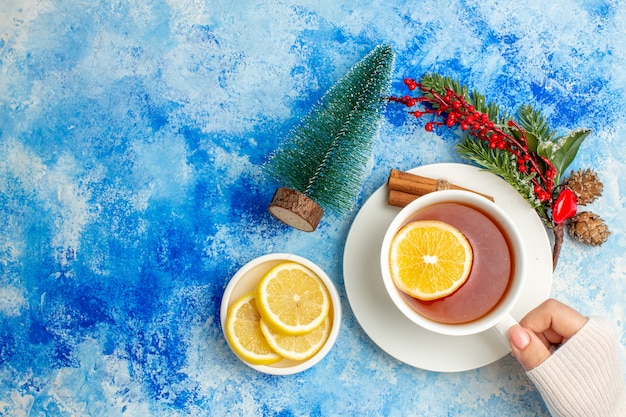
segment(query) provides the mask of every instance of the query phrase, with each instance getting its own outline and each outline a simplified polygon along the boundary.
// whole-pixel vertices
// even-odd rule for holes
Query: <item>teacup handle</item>
[[[518,321],[508,314],[501,318],[503,319],[494,326],[504,344],[509,348],[510,344],[508,332],[511,327],[518,324]]]

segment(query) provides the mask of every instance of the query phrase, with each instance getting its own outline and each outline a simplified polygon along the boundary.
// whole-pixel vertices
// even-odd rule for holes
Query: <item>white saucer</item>
[[[369,337],[383,350],[398,360],[420,369],[442,372],[454,372],[475,369],[496,361],[511,352],[494,329],[473,336],[445,336],[430,332],[409,321],[393,304],[386,292],[380,272],[379,255],[383,237],[386,229],[395,215],[401,209],[387,205],[388,188],[383,184],[365,203],[355,218],[347,238],[344,253],[344,282],[350,305],[358,321]],[[473,166],[461,164],[444,163],[418,167],[409,172],[437,179],[445,179],[454,184],[492,196],[500,207],[505,210],[519,227],[528,252],[527,281],[519,301],[511,314],[518,320],[549,296],[552,279],[552,263],[550,242],[544,225],[534,210],[513,187],[499,177]]]

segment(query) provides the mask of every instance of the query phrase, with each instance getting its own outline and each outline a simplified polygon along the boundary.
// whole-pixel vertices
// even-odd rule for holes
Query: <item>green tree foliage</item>
[[[324,95],[286,140],[284,144],[275,151],[265,166],[266,172],[280,182],[282,186],[291,188],[304,194],[316,202],[326,210],[341,215],[350,211],[361,188],[367,164],[370,159],[391,79],[395,54],[389,45],[379,45],[358,63]]]

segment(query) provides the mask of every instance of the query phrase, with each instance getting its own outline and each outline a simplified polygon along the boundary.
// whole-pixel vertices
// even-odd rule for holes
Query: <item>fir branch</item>
[[[486,166],[497,175],[502,177],[520,192],[545,221],[552,222],[548,214],[556,198],[555,179],[557,172],[549,157],[545,157],[553,148],[538,147],[534,136],[526,134],[525,130],[511,118],[506,111],[502,112],[495,102],[487,104],[484,96],[475,91],[470,95],[466,87],[460,85],[458,81],[436,74],[426,74],[419,83],[412,79],[405,79],[405,83],[410,90],[420,90],[422,97],[391,97],[390,100],[402,103],[408,107],[412,107],[419,103],[424,104],[424,110],[409,111],[417,118],[429,113],[435,116],[435,120],[425,123],[425,129],[430,132],[436,127],[445,126],[450,128],[458,125],[465,134],[465,142],[463,146],[468,157],[478,163]],[[537,132],[543,133],[540,113],[529,113],[526,122],[533,122]],[[575,152],[577,135],[565,143]],[[477,147],[472,146],[473,140],[481,143]],[[546,149],[541,155],[535,149]],[[481,163],[481,158],[486,158],[485,163]],[[505,164],[500,168],[497,164]],[[559,150],[561,154],[568,156],[563,152]],[[502,153],[503,157],[496,157]],[[563,158],[564,162],[570,160]]]
[[[457,152],[465,158],[481,166],[487,171],[492,173],[502,178],[514,187],[518,192],[537,212],[546,226],[551,226],[551,221],[544,205],[536,198],[531,181],[534,175],[520,175],[515,161],[509,154],[492,149],[483,142],[467,137],[457,145]]]
[[[518,112],[518,116],[520,127],[525,130],[527,136],[529,149],[535,152],[540,144],[552,141],[556,133],[555,131],[551,130],[545,118],[541,113],[541,111],[535,109],[529,105],[522,105]]]
[[[420,82],[425,88],[433,91],[439,94],[445,94],[446,90],[453,90],[457,95],[465,97],[466,100],[471,101],[469,91],[466,86],[460,84],[457,80],[434,73],[430,73],[423,76]]]
[[[588,129],[576,129],[564,136],[555,138],[555,132],[551,130],[541,112],[527,105],[520,107],[517,122],[494,103],[486,104],[485,98],[474,90],[470,96],[466,87],[455,80],[436,74],[426,74],[419,82],[405,77],[404,82],[410,91],[416,90],[421,96],[389,97],[390,101],[401,103],[410,108],[419,103],[423,108],[408,111],[417,118],[430,114],[435,119],[425,123],[424,128],[428,131],[445,126],[449,128],[458,127],[465,133],[463,141],[458,145],[458,151],[464,157],[483,167],[488,171],[502,178],[515,188],[537,213],[547,228],[552,229],[555,237],[552,262],[556,265],[563,235],[563,222],[569,219],[574,211],[571,204],[562,202],[576,200],[572,191],[560,185],[561,175],[574,159],[582,142],[592,132]]]
[[[529,105],[522,105],[518,113],[519,123],[522,128],[528,133],[532,133],[543,141],[552,141],[556,133],[554,130],[550,129],[549,125],[546,119],[542,114],[540,110],[536,109]]]

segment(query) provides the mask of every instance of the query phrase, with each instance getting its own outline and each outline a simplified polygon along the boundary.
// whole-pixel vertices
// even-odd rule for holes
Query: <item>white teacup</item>
[[[508,329],[518,322],[510,315],[512,310],[518,301],[524,285],[526,266],[526,252],[518,229],[506,213],[497,205],[481,195],[467,191],[453,190],[442,190],[425,195],[415,200],[402,209],[394,218],[387,230],[383,239],[380,261],[383,280],[386,289],[395,306],[410,320],[420,326],[430,331],[445,335],[458,336],[477,334],[493,328],[497,329],[508,345]],[[474,208],[488,216],[499,228],[506,238],[509,244],[509,249],[512,259],[512,273],[507,290],[495,307],[482,317],[466,323],[456,324],[447,324],[432,320],[419,313],[407,303],[406,295],[396,287],[390,274],[389,257],[390,246],[393,238],[401,227],[407,223],[417,212],[427,207],[444,203],[457,203]]]

